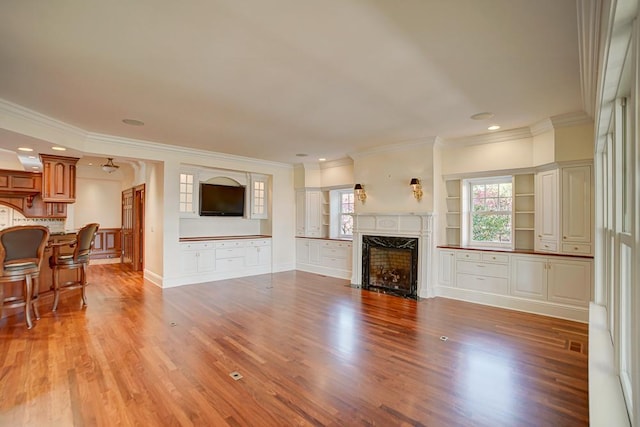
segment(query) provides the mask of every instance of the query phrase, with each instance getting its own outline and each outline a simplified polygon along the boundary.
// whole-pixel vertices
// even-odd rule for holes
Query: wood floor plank
[[[416,301],[350,288],[347,281],[301,272],[286,272],[161,290],[143,280],[140,273],[128,271],[117,265],[96,265],[89,268],[88,307],[81,309],[79,293],[63,293],[57,313],[51,312],[47,294],[40,299],[41,319],[28,331],[20,313],[0,320],[0,425],[289,426],[352,426],[364,425],[401,426],[588,426],[587,325],[568,321],[439,298]],[[244,377],[236,382],[229,374],[236,370]]]

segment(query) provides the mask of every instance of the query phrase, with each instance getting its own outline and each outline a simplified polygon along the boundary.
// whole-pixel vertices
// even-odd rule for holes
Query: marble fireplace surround
[[[433,221],[433,213],[356,213],[352,215],[354,220],[353,237],[353,263],[351,284],[355,287],[361,287],[363,270],[362,239],[364,235],[399,237],[410,237],[418,239],[418,261],[417,284],[417,293],[420,298],[425,298],[433,296],[433,286],[431,282],[431,274],[429,270],[432,263]]]

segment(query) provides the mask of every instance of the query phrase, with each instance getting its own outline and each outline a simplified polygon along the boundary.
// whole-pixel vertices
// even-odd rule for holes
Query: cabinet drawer
[[[456,286],[460,288],[498,294],[508,294],[508,280],[505,278],[478,276],[466,274],[459,274],[457,276]]]
[[[246,245],[252,247],[261,246],[266,246],[270,245],[270,240],[266,239],[262,239],[260,240],[250,240],[246,242],[248,244]]]
[[[569,244],[563,243],[562,247],[562,251],[565,253],[580,254],[591,254],[591,245],[585,244]]]
[[[241,270],[244,266],[244,258],[236,257],[237,258],[216,259],[216,271],[220,271],[222,272],[226,271]]]
[[[215,247],[218,248],[229,248],[240,247],[244,247],[244,242],[240,241],[223,241],[221,242],[217,242]]]
[[[509,255],[504,254],[490,253],[483,253],[482,256],[482,260],[484,261],[491,262],[508,263],[509,261]]]
[[[245,253],[244,248],[240,247],[241,248],[233,248],[223,249],[217,248],[216,251],[216,259],[221,259],[237,257],[244,257]]]
[[[508,278],[509,269],[507,264],[493,264],[480,262],[458,261],[456,265],[456,269],[458,273],[463,273],[481,276],[486,276],[504,278]]]
[[[214,248],[214,243],[212,242],[191,242],[189,243],[181,243],[180,246],[181,250],[197,250],[195,251],[201,250],[210,249]]]
[[[557,252],[557,242],[553,241],[547,241],[541,240],[543,241],[540,241],[539,249],[540,251],[553,252]]]
[[[482,253],[480,252],[457,252],[456,254],[456,258],[458,259],[471,260],[476,261],[480,261],[482,257]]]
[[[345,270],[349,269],[348,264],[348,260],[344,258],[324,257],[322,257],[322,265],[325,267]]]
[[[349,254],[346,248],[321,247],[321,257],[343,258],[348,258]]]

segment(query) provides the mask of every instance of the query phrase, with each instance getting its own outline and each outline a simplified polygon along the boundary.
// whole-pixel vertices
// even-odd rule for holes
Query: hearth
[[[362,287],[366,289],[389,293],[405,297],[417,299],[418,247],[418,238],[363,235],[362,240]]]

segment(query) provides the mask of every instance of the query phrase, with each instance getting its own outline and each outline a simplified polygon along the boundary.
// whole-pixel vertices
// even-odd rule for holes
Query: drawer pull
[[[574,247],[574,250],[578,250],[579,248],[578,247]]]
[[[477,268],[478,267],[484,268],[485,266],[486,265],[477,264]]]
[[[495,260],[496,258],[497,257],[493,256],[492,259]]]
[[[480,281],[484,281],[485,279],[484,278],[476,277],[476,280]]]

